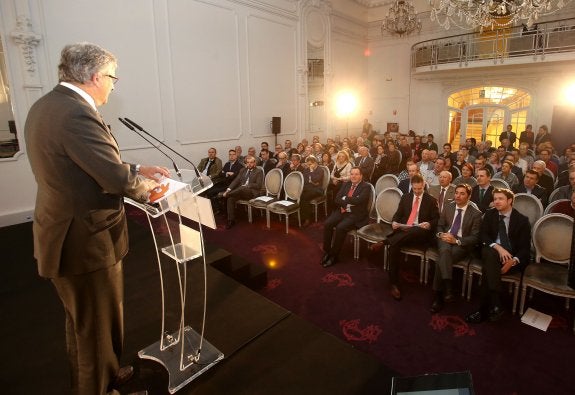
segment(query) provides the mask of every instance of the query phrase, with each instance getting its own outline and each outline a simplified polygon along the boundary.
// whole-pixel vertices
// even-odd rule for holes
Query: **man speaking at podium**
[[[101,395],[113,391],[133,375],[133,367],[120,368],[119,361],[123,340],[123,293],[122,260],[128,249],[127,227],[122,197],[127,196],[139,201],[146,201],[149,191],[155,187],[159,176],[170,176],[165,167],[136,165],[122,162],[117,143],[97,110],[97,106],[105,104],[118,79],[116,75],[117,61],[112,53],[88,42],[64,46],[59,67],[59,84],[30,108],[25,127],[27,152],[38,186],[33,228],[35,256],[38,262],[40,276],[51,279],[64,306],[66,317],[67,351],[71,366],[72,393]]]

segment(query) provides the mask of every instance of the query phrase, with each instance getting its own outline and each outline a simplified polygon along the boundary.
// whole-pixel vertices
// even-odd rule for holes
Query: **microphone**
[[[123,119],[122,118],[118,118],[120,122],[130,129],[136,133],[147,142],[155,148],[165,156],[171,161],[176,172],[176,173],[179,177],[181,180],[181,175],[180,171],[172,157],[171,157],[152,142],[136,130],[134,128],[131,124],[127,122]]]
[[[202,188],[205,186],[202,178],[199,171],[194,163],[167,145],[145,130],[139,125],[133,121],[126,117],[125,116],[124,120],[131,125],[154,140],[158,143],[172,152],[190,164],[191,164],[193,168],[200,185]],[[142,137],[140,133],[137,133]]]

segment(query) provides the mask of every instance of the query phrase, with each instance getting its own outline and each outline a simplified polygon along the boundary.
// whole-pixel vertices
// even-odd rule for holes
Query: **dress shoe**
[[[401,300],[401,293],[398,287],[394,285],[392,285],[391,288],[390,293],[394,300],[399,301]]]
[[[504,310],[501,308],[497,306],[495,306],[489,311],[489,315],[488,318],[490,322],[494,322],[499,321],[502,317],[504,313]]]
[[[332,266],[337,262],[335,261],[337,261],[335,257],[329,256],[327,260],[321,265],[325,268]]]
[[[230,229],[235,225],[235,221],[233,220],[228,220],[228,221],[225,227],[226,229]]]
[[[452,303],[455,301],[455,297],[451,289],[448,289],[444,291],[443,302],[448,303]]]
[[[322,258],[320,264],[323,265],[329,260],[330,256],[328,253],[325,253]]]
[[[432,313],[436,313],[440,311],[443,307],[443,301],[441,298],[437,297],[436,297],[433,302],[431,306],[430,310]]]
[[[302,227],[305,228],[309,227],[311,223],[309,219],[307,219],[303,222]]]
[[[126,383],[132,378],[134,373],[134,369],[132,365],[128,365],[120,368],[113,384],[114,387],[118,387],[121,386]]]
[[[476,324],[483,322],[486,318],[486,317],[482,310],[479,310],[475,312],[468,315],[465,319],[465,321],[469,323]]]

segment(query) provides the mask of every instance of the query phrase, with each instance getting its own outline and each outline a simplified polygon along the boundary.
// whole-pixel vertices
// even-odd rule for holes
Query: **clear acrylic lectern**
[[[204,332],[206,313],[206,262],[202,226],[215,227],[215,221],[209,200],[197,195],[213,186],[210,178],[194,171],[181,169],[180,181],[168,179],[162,181],[160,196],[152,203],[142,204],[126,198],[126,202],[139,208],[146,213],[154,241],[160,277],[162,304],[162,326],[160,340],[141,350],[138,354],[140,358],[151,359],[163,365],[169,373],[169,384],[168,389],[171,395],[222,360],[225,356],[204,338]],[[192,259],[203,258],[204,272],[204,289],[188,290],[187,265]],[[204,298],[200,328],[196,331],[189,326],[190,313],[186,308],[186,297],[201,296]],[[179,233],[172,229],[166,216],[168,212],[176,213],[179,221]],[[159,245],[158,218],[163,232],[168,234],[169,240],[164,247]],[[183,217],[191,219],[198,224],[198,231],[181,223]],[[167,264],[161,260],[161,253],[170,258]],[[170,277],[170,273],[174,273],[175,265],[175,275]],[[175,293],[175,298],[168,297]]]

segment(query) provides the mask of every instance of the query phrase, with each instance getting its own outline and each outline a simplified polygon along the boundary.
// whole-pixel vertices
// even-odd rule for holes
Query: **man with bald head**
[[[546,191],[553,191],[554,187],[554,182],[553,178],[549,175],[545,173],[546,165],[544,161],[540,160],[536,160],[533,164],[532,169],[536,171],[539,175],[539,180],[538,184],[542,187],[546,189]]]
[[[359,156],[355,159],[356,166],[360,168],[362,174],[363,180],[369,181],[375,165],[374,161],[369,155],[369,150],[366,146],[362,146],[358,148]]]
[[[452,178],[452,174],[448,171],[444,170],[440,172],[438,179],[438,184],[430,186],[428,191],[430,195],[434,197],[438,202],[438,208],[440,215],[445,206],[454,200],[455,186],[451,184]]]

